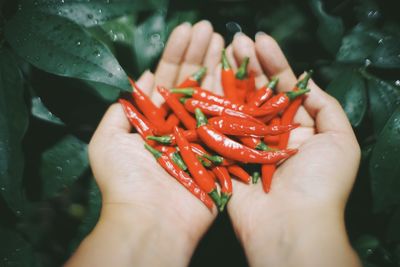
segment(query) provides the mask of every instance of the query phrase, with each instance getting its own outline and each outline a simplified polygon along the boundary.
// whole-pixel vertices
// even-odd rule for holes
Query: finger
[[[148,95],[150,95],[153,87],[154,85],[154,74],[148,70],[146,70],[136,82],[137,86],[145,93]]]
[[[218,65],[214,72],[213,81],[213,85],[209,88],[212,88],[212,92],[218,95],[224,96],[221,80],[221,76],[222,66],[223,65],[219,64]]]
[[[211,40],[210,44],[206,53],[203,65],[207,68],[207,73],[203,80],[202,85],[204,88],[209,89],[213,89],[214,79],[214,75],[217,67],[221,60],[221,52],[224,46],[224,41],[221,35],[217,34],[218,33],[213,33],[213,36]]]
[[[169,87],[173,86],[177,78],[180,64],[183,60],[185,52],[189,44],[191,36],[191,25],[188,23],[183,23],[175,28],[171,34],[165,48],[164,52],[155,72],[155,84],[164,86]],[[153,89],[152,95],[152,99],[157,105],[161,104],[163,100],[156,90]]]
[[[116,133],[131,133],[131,127],[129,122],[124,113],[122,106],[118,103],[113,103],[108,109],[103,117],[94,134],[92,139],[104,138],[104,137],[108,138]]]
[[[204,20],[197,23],[193,26],[192,31],[191,37],[189,45],[185,54],[183,63],[181,66],[178,77],[178,84],[186,79],[190,75],[196,71],[201,67],[208,48],[212,39],[213,33],[213,29],[211,23],[208,21]]]
[[[224,40],[220,34],[214,33],[213,33],[211,41],[205,56],[203,65],[206,67],[209,73],[213,73],[220,62],[221,60],[221,54],[222,50],[224,47]]]
[[[236,62],[241,63],[247,57],[249,57],[248,72],[252,71],[255,75],[256,79],[256,87],[260,87],[268,82],[267,78],[264,74],[263,70],[257,58],[255,48],[254,42],[247,36],[240,32],[235,35],[232,43],[233,51],[234,56],[236,60]]]
[[[264,33],[261,32],[256,34],[255,40],[256,38],[255,47],[257,56],[262,67],[264,71],[268,77],[275,77],[279,78],[279,82],[277,86],[277,91],[290,91],[297,82],[296,77],[291,69],[287,60],[279,46],[275,40],[271,37]]]
[[[287,60],[279,46],[275,40],[271,37],[264,33],[258,33],[256,36],[256,50],[257,56],[265,73],[270,77],[276,77],[280,79],[277,85],[277,91],[283,92],[292,90],[296,83],[297,83],[297,79],[289,65]],[[304,126],[313,127],[314,123],[313,119],[310,116],[305,109],[301,106],[298,110],[294,119],[294,121],[300,123]]]
[[[313,127],[300,127],[291,131],[289,137],[289,141],[287,147],[288,148],[298,148],[303,144],[309,140],[314,134],[315,136],[315,128]]]
[[[308,87],[312,90],[305,96],[304,106],[308,113],[315,119],[316,127],[318,133],[331,132],[342,132],[349,133],[353,134],[352,128],[348,119],[344,111],[338,101],[318,87],[311,79]]]
[[[226,55],[229,63],[233,71],[236,72],[238,67],[238,65],[234,56],[232,44],[230,44],[226,49]]]

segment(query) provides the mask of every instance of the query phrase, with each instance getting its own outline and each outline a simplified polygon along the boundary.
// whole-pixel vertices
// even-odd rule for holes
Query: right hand
[[[345,113],[338,102],[318,87],[314,82],[310,81],[309,87],[312,91],[305,96],[303,106],[299,110],[294,120],[302,125],[290,134],[289,148],[298,148],[299,152],[279,166],[274,174],[271,190],[268,194],[263,192],[261,185],[246,185],[235,181],[232,198],[228,205],[228,210],[235,230],[243,244],[251,264],[258,265],[270,263],[274,266],[291,266],[289,254],[302,250],[300,257],[306,257],[304,253],[309,245],[313,245],[315,255],[320,251],[325,254],[326,245],[323,240],[311,244],[313,239],[323,238],[326,230],[340,238],[340,242],[330,235],[327,241],[332,237],[332,246],[337,240],[342,248],[332,247],[332,253],[345,250],[353,255],[348,243],[344,225],[343,215],[346,202],[355,179],[360,159],[360,149],[353,131]],[[297,80],[277,43],[266,34],[258,34],[255,42],[243,35],[235,36],[233,43],[233,64],[237,65],[246,56],[250,56],[250,67],[258,76],[257,80],[260,86],[271,76],[279,77],[278,91],[291,91]],[[341,265],[338,258],[330,263],[336,266],[347,266]],[[277,260],[278,254],[287,259],[286,265],[284,259]],[[318,260],[302,262],[310,264],[318,262]],[[328,266],[319,261],[322,265],[314,266]],[[300,242],[302,247],[296,247]],[[301,262],[296,263],[301,267]]]

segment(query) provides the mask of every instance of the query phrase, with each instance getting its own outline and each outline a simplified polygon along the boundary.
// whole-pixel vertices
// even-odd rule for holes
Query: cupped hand
[[[103,199],[103,208],[116,209],[122,208],[143,224],[153,224],[177,234],[176,238],[184,236],[195,244],[210,225],[216,215],[216,208],[211,212],[204,205],[157,164],[156,160],[144,147],[144,142],[139,135],[131,132],[132,128],[127,120],[120,104],[113,104],[105,114],[89,145],[89,154],[91,166],[96,180],[100,188]],[[214,32],[210,22],[202,21],[192,26],[186,23],[175,28],[168,41],[164,52],[154,75],[150,71],[145,72],[137,82],[138,86],[160,104],[160,97],[154,89],[155,85],[174,86],[204,65],[208,68],[204,83],[208,83],[208,88],[214,88],[214,73],[220,60],[220,53],[224,45],[222,37]]]
[[[278,249],[279,245],[292,245],[290,253],[296,250],[295,242],[299,242],[301,234],[292,232],[289,228],[303,227],[296,230],[301,231],[311,240],[313,235],[309,233],[309,229],[321,230],[326,228],[318,223],[327,220],[331,227],[329,231],[336,233],[335,229],[340,228],[345,236],[343,217],[344,208],[358,169],[360,157],[360,149],[354,134],[343,110],[338,102],[318,87],[314,82],[310,80],[309,87],[311,91],[305,96],[303,105],[296,115],[294,121],[302,124],[290,133],[289,148],[299,148],[298,153],[287,160],[278,167],[274,175],[270,192],[266,194],[260,184],[252,185],[246,185],[238,182],[234,183],[234,191],[228,209],[234,228],[245,247],[250,262],[256,265],[261,265],[260,259],[252,261],[251,257],[257,250],[261,251],[266,247],[272,251],[264,254],[264,259],[270,253],[281,254],[284,248]],[[277,43],[268,35],[262,33],[257,35],[255,43],[249,38],[243,34],[235,36],[232,46],[232,54],[231,59],[237,66],[246,55],[250,57],[250,68],[257,76],[256,81],[259,87],[267,81],[267,77],[279,77],[279,82],[277,88],[279,92],[292,90],[297,80]],[[326,232],[318,232],[319,236],[324,236]],[[291,266],[282,264],[270,266]],[[298,261],[297,266],[303,266]],[[325,245],[321,243],[319,249]],[[335,266],[347,266],[338,264]]]

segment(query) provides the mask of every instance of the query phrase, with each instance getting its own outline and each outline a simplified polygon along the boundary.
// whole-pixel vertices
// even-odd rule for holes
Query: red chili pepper
[[[148,120],[155,125],[159,125],[164,123],[164,120],[161,112],[159,109],[151,100],[137,85],[133,80],[129,78],[129,80],[133,89],[132,91],[132,95],[135,102],[138,107],[143,113]]]
[[[227,108],[231,110],[239,111],[246,114],[256,117],[266,116],[276,111],[273,107],[259,108],[249,107],[243,104],[237,103],[239,102],[234,102],[223,97],[215,94],[207,90],[203,89],[199,87],[194,87],[192,88],[171,89],[171,93],[183,94],[191,97],[195,100],[197,100],[203,103],[207,103],[209,105],[213,104],[217,106]]]
[[[154,147],[156,149],[167,155],[179,168],[185,171],[187,170],[187,167],[180,155],[176,148],[171,146],[160,146],[162,145]]]
[[[157,88],[158,91],[165,100],[170,107],[179,119],[180,119],[187,129],[191,130],[196,128],[196,122],[194,118],[187,112],[184,106],[180,103],[178,99],[177,99],[172,95],[170,93],[166,88],[159,86]]]
[[[222,52],[222,62],[221,79],[224,95],[230,100],[234,101],[238,101],[238,97],[237,97],[235,76],[226,56],[225,48]]]
[[[173,177],[180,183],[196,197],[200,200],[211,210],[213,209],[213,202],[211,198],[197,185],[189,175],[178,167],[168,156],[153,148],[149,145],[145,143],[145,148],[152,153],[152,154],[156,159],[159,164]]]
[[[262,178],[262,184],[264,192],[268,193],[270,191],[273,175],[275,173],[276,169],[276,164],[263,164],[261,168]],[[280,136],[273,136],[278,138],[278,140],[275,144],[270,146],[270,147],[274,149],[278,149],[279,140]],[[279,120],[275,122],[279,124]]]
[[[197,71],[184,80],[182,83],[177,86],[177,88],[194,87],[199,87],[203,78],[207,71],[207,69],[206,67],[202,67]],[[160,107],[160,108],[162,111],[163,116],[164,118],[170,108],[166,102],[164,102]],[[176,98],[178,98],[178,99],[183,96],[177,95],[176,94]]]
[[[218,166],[212,167],[212,171],[216,176],[221,187],[221,200],[220,211],[222,212],[226,204],[229,200],[231,196],[232,192],[232,184],[231,177],[226,167]]]
[[[288,123],[292,123],[295,115],[296,115],[298,109],[302,103],[303,101],[303,97],[301,97],[294,100],[287,109],[282,115],[281,123],[284,124]],[[296,84],[296,86],[292,92],[299,92],[303,90],[307,87],[308,82],[313,72],[311,71],[310,71],[306,73],[305,77]],[[286,148],[288,143],[290,133],[286,133],[281,136],[279,144],[279,148],[284,147],[282,148]]]
[[[205,114],[213,116],[227,116],[231,117],[240,118],[252,121],[262,125],[262,122],[253,117],[252,116],[236,110],[234,110],[217,105],[206,102],[201,101],[194,99],[182,99],[183,102],[184,100],[184,106],[189,112],[194,113],[194,112],[196,108],[200,108]]]
[[[265,135],[264,138],[264,142],[268,144],[269,145],[273,144],[274,145],[278,144],[280,139],[280,136],[278,135]],[[281,119],[278,117],[274,117],[271,121],[269,125],[272,127],[279,126],[281,123]]]
[[[198,160],[195,155],[192,151],[189,143],[185,137],[182,130],[177,127],[174,128],[174,133],[176,140],[178,146],[183,159],[187,166],[190,173],[193,177],[196,182],[203,190],[209,194],[218,207],[220,204],[220,197],[219,195],[213,179],[210,176],[207,171]]]
[[[178,117],[174,114],[170,114],[166,120],[165,123],[165,125],[161,125],[163,126],[157,128],[157,134],[162,134],[171,133],[174,127],[179,125],[180,121]]]
[[[207,119],[198,107],[195,112],[196,112],[197,126],[197,131],[198,135],[203,142],[211,149],[223,156],[231,159],[246,163],[275,163],[287,158],[296,153],[298,151],[295,149],[289,149],[277,151],[260,151],[252,149],[241,144],[229,138],[216,130],[215,130],[213,126],[207,124]]]
[[[145,137],[149,140],[157,141],[159,143],[169,145],[176,145],[176,140],[174,135],[172,134],[168,135],[160,136],[154,136],[154,135]],[[187,130],[183,132],[183,133],[186,139],[190,142],[194,142],[199,141],[198,135],[196,130]]]
[[[268,193],[270,191],[273,175],[276,169],[276,165],[274,164],[263,164],[261,168],[262,177],[262,184],[264,192]]]
[[[288,107],[291,101],[292,101],[298,97],[310,91],[309,89],[302,89],[297,91],[283,92],[276,95],[270,99],[260,107],[265,108],[273,108],[274,112],[270,114],[277,114],[281,111],[282,111]]]
[[[242,181],[246,183],[248,183],[251,181],[251,177],[244,169],[237,165],[232,165],[227,167],[229,173],[230,173],[241,180]]]
[[[250,148],[262,151],[269,151],[272,149],[266,145],[260,138],[256,137],[245,136],[243,137],[239,137],[240,142],[246,146]]]
[[[247,83],[246,102],[248,98],[249,100],[250,95],[254,94],[256,89],[255,78],[255,73],[252,71],[250,71],[248,76]]]
[[[200,86],[201,81],[206,73],[207,72],[207,68],[205,67],[201,67],[200,69],[191,75],[187,78],[180,84],[176,87],[179,88],[192,87],[196,87]]]
[[[149,136],[154,135],[153,130],[154,132],[154,127],[147,120],[129,101],[122,99],[118,99],[119,103],[121,104],[128,119],[130,123],[136,130],[147,143],[151,145],[154,145],[154,141],[153,141],[146,139]]]
[[[258,124],[248,120],[230,117],[221,117],[214,117],[209,119],[209,124],[213,125],[215,129],[216,129],[222,133],[229,135],[246,136],[257,136],[274,135],[278,135],[296,128],[301,124],[277,125],[273,125],[269,126]]]
[[[239,103],[244,103],[248,89],[249,84],[248,82],[248,78],[247,67],[249,62],[249,58],[247,56],[242,62],[235,76],[236,80],[235,81],[237,98]]]
[[[262,87],[258,90],[248,99],[247,104],[250,107],[259,107],[265,102],[272,97],[274,93],[274,89],[276,86],[279,80],[278,78],[272,78],[270,82]]]
[[[142,111],[145,116],[154,126],[157,134],[164,134],[172,132],[173,127],[177,126],[179,124],[179,120],[174,116],[170,116],[165,122],[164,117],[165,115],[163,111],[154,104],[151,100],[137,85],[131,78],[129,80],[133,89],[132,94],[134,100],[139,109]]]

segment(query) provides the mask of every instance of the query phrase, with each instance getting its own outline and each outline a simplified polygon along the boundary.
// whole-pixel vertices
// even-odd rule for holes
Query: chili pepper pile
[[[232,195],[232,177],[244,183],[257,183],[261,175],[262,186],[266,193],[270,191],[273,174],[280,163],[296,153],[297,149],[287,149],[290,132],[300,125],[292,121],[302,102],[303,95],[308,92],[307,85],[311,75],[311,71],[288,92],[276,93],[274,90],[279,80],[273,77],[269,83],[260,88],[256,89],[254,73],[247,71],[248,57],[244,60],[235,75],[223,50],[221,78],[224,96],[217,95],[201,87],[201,81],[206,72],[204,67],[189,77],[176,88],[168,89],[162,86],[156,88],[165,101],[160,107],[156,106],[134,81],[130,80],[133,90],[132,96],[119,99],[127,117],[131,124],[146,142],[145,147],[165,170],[211,210],[215,204],[222,211]]]

